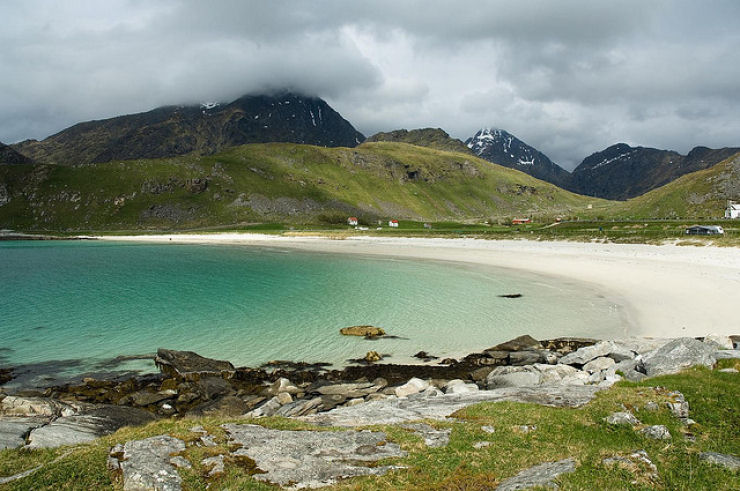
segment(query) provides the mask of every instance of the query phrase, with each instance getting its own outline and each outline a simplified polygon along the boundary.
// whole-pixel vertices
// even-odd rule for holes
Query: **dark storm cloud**
[[[159,105],[232,99],[244,93],[286,88],[322,96],[365,134],[405,127],[439,126],[463,140],[482,126],[503,127],[570,168],[587,155],[618,141],[686,151],[698,143],[713,146],[739,145],[740,43],[736,21],[740,16],[740,2],[547,0],[454,2],[438,1],[245,1],[113,0],[68,2],[22,1],[0,3],[4,27],[0,34],[0,142],[43,137],[77,121],[146,110]]]

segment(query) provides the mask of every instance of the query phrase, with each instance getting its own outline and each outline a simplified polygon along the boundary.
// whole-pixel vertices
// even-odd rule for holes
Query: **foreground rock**
[[[740,470],[740,457],[713,452],[703,452],[699,454],[699,459],[713,464],[721,466],[733,471]]]
[[[558,476],[575,471],[576,466],[574,459],[565,459],[555,462],[547,462],[525,470],[513,477],[506,479],[495,489],[498,491],[510,491],[540,487],[558,488],[554,481]]]
[[[443,420],[459,409],[482,402],[490,402],[505,401],[534,403],[554,407],[579,407],[590,401],[601,388],[596,386],[542,386],[538,387],[529,387],[507,388],[459,394],[449,394],[434,396],[426,396],[419,394],[411,397],[383,399],[349,407],[340,407],[327,412],[298,418],[319,425],[348,427],[381,424],[393,424],[425,419]]]
[[[186,447],[183,441],[168,435],[161,435],[142,440],[130,441],[123,445],[117,445],[111,450],[108,462],[109,470],[122,472],[124,490],[142,490],[179,491],[182,487],[182,481],[172,461],[176,453],[183,452]]]
[[[216,360],[203,357],[191,351],[185,351],[171,350],[159,348],[155,357],[155,363],[162,372],[173,377],[180,377],[188,379],[196,379],[203,375],[211,375],[234,371],[235,367],[229,361]]]
[[[143,410],[129,407],[108,405],[96,405],[74,402],[64,402],[41,398],[27,398],[16,396],[6,396],[0,404],[0,448],[15,448],[23,445],[29,448],[50,448],[87,442],[112,433],[124,426],[136,426],[145,424],[155,419],[151,413]]]
[[[254,461],[257,468],[264,472],[255,475],[254,479],[284,486],[291,485],[297,487],[318,487],[332,484],[343,478],[372,475],[382,475],[395,467],[390,466],[376,467],[367,467],[361,463],[368,463],[391,457],[402,457],[406,455],[398,445],[387,442],[385,434],[381,432],[361,431],[324,432],[312,431],[284,431],[267,429],[257,425],[235,424],[221,425],[228,432],[230,445],[242,446],[231,455],[246,457]]]
[[[643,363],[646,375],[649,377],[677,373],[692,366],[702,365],[711,368],[716,361],[715,355],[716,349],[709,345],[692,338],[678,338],[671,341],[649,354],[645,356]]]
[[[26,437],[33,429],[46,423],[46,419],[32,418],[13,417],[11,418],[4,418],[0,419],[0,450],[20,447],[26,444]]]

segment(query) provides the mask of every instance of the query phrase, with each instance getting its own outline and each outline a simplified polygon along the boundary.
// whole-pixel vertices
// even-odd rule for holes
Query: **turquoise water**
[[[347,359],[361,357],[371,349],[390,355],[389,362],[405,362],[420,349],[442,357],[477,351],[526,332],[538,338],[573,335],[598,337],[612,335],[624,328],[619,306],[581,285],[501,270],[459,266],[444,263],[297,252],[284,249],[245,246],[70,242],[0,242],[0,365],[17,365],[62,360],[77,360],[67,369],[83,371],[116,356],[153,353],[159,347],[183,349],[249,366],[276,359],[343,364]],[[340,327],[367,323],[385,328],[387,333],[405,338],[372,341],[338,335]],[[505,299],[496,295],[522,292],[522,299]]]

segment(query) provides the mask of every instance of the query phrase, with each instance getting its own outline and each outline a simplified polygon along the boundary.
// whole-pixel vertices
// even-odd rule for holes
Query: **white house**
[[[390,227],[397,228],[399,225],[398,220],[393,219],[395,220],[389,220],[388,225]]]
[[[358,218],[356,217],[349,217],[347,221],[349,226],[357,226],[358,224]]]
[[[728,205],[725,214],[725,218],[731,219],[735,219],[740,218],[740,203],[736,203],[732,201],[728,201]]]

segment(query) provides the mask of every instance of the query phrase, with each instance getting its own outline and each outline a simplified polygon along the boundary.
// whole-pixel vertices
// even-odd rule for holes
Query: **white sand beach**
[[[330,253],[377,255],[468,263],[507,268],[587,283],[619,300],[628,316],[631,334],[652,337],[701,336],[712,333],[740,335],[740,249],[707,246],[641,245],[513,240],[446,239],[353,237],[342,240],[314,237],[291,237],[250,234],[225,233],[197,235],[192,234],[97,237],[101,240],[275,246]],[[615,339],[625,334],[615,333]]]

